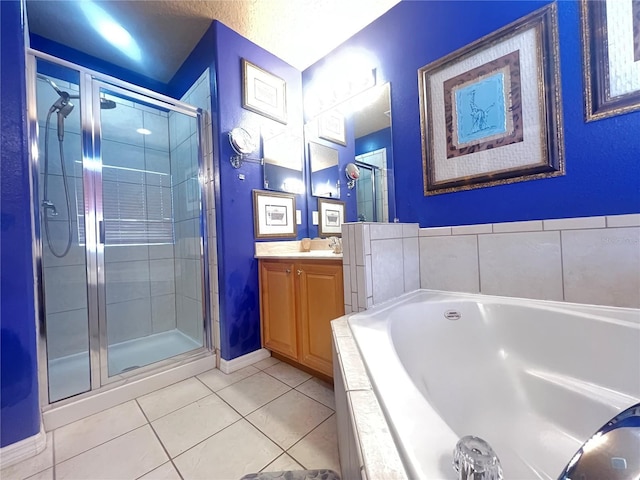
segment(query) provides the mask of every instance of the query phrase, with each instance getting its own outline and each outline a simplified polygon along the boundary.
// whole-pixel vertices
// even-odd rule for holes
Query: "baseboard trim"
[[[41,422],[40,430],[37,434],[1,448],[0,449],[0,467],[3,469],[35,456],[42,452],[46,447],[46,433],[43,425]]]
[[[219,368],[224,374],[229,374],[262,360],[271,357],[271,352],[263,348],[231,360],[227,360],[220,358]]]

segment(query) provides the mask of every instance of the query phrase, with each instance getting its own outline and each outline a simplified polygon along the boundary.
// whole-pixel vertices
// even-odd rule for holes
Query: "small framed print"
[[[320,198],[318,200],[319,223],[318,228],[320,237],[335,236],[341,236],[341,229],[345,214],[345,202]]]
[[[280,193],[269,191],[253,190],[254,220],[254,234],[255,238],[295,238],[297,234],[296,211],[295,196],[291,194]]]
[[[242,107],[287,125],[286,82],[282,79],[264,70],[243,58],[242,60],[243,84],[243,98]]]
[[[334,109],[321,115],[318,119],[318,137],[343,146],[347,146],[346,137],[346,124],[344,115]]]

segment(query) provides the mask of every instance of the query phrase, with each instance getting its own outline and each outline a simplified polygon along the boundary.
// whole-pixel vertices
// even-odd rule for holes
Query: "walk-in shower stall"
[[[46,387],[48,404],[124,383],[140,376],[155,373],[192,358],[211,354],[207,282],[206,213],[201,180],[200,112],[197,108],[36,52],[29,59],[31,129],[36,257],[40,291],[41,376]]]

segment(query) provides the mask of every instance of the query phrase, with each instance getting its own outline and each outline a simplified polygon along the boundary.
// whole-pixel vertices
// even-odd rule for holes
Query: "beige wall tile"
[[[571,302],[639,308],[640,304],[640,228],[629,227],[591,230],[562,231],[562,248],[564,275],[565,300]]]
[[[527,232],[525,233],[514,233],[483,235],[478,237],[479,247],[481,293],[486,294],[561,301],[563,298],[560,236],[559,232]]]
[[[463,236],[420,237],[420,284],[422,288],[473,293],[480,293],[477,246],[477,235]]]

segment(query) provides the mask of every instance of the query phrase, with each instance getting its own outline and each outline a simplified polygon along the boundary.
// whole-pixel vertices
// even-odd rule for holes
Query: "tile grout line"
[[[210,388],[200,379],[195,375],[190,378],[195,378],[198,382],[203,384],[211,393],[161,416],[153,420],[155,421],[201,400],[211,395],[218,397],[223,403],[227,405],[241,417],[239,419],[220,430],[197,443],[175,457],[185,453],[201,443],[207,440],[240,421],[245,420],[250,425],[262,434],[282,451],[276,458],[276,459],[286,453],[299,464],[304,467],[304,465],[279,445],[268,435],[246,418],[256,411],[268,405],[281,397],[294,390],[308,398],[329,409],[332,413],[319,424],[301,438],[289,448],[291,448],[305,438],[322,424],[335,415],[335,410],[332,408],[296,389],[316,377],[311,377],[294,387],[292,387],[269,373],[265,372],[270,377],[285,385],[288,389],[280,395],[244,415],[237,410],[216,392]],[[138,397],[133,400],[145,419],[145,424],[131,429],[96,445],[89,449],[65,459],[63,463],[85,453],[145,426],[149,425],[172,465],[182,479],[183,478],[174,462],[174,460],[166,449],[148,417],[138,400],[142,397]],[[258,371],[221,389],[227,388],[255,375],[260,372],[264,372],[264,370],[254,367]],[[56,471],[55,448],[53,454],[53,464],[54,480],[56,477]],[[181,380],[172,384],[145,395],[145,396],[181,382],[185,380]],[[152,471],[168,462],[164,462],[150,471]],[[263,467],[263,469],[275,460],[273,459]],[[52,433],[52,448],[53,442],[54,430]],[[143,476],[150,472],[145,472]],[[277,365],[275,364],[265,368]]]
[[[146,425],[139,425],[139,426],[111,438],[105,441],[79,453],[72,456],[58,463],[57,466],[67,462],[70,460],[88,452],[104,445],[110,442],[126,435],[132,432],[144,427]]]
[[[135,401],[147,422],[147,424],[150,428],[161,447],[167,456],[171,464],[182,480],[184,480],[182,475],[175,464],[174,465],[173,459],[169,453],[166,448],[152,424],[144,411],[138,402],[136,397]],[[138,479],[165,464],[167,462],[163,462],[163,463],[156,467],[144,473],[138,477]]]
[[[317,399],[312,397],[304,392],[300,391],[296,386],[294,389],[295,390],[308,398],[317,402],[325,406],[335,412],[334,408],[330,406],[325,404]],[[312,378],[306,381],[299,385],[300,386],[314,379],[316,377],[312,377]]]
[[[79,456],[101,446],[102,446],[111,441],[121,437],[141,428],[145,425],[139,425],[111,438],[100,443],[88,449],[73,455],[60,462],[55,462],[55,449],[54,452],[54,466],[59,465]],[[98,414],[110,409],[106,409],[96,413]],[[77,421],[81,421],[90,417],[85,417]],[[56,429],[52,433],[60,428],[64,428],[65,425]],[[74,421],[70,424],[66,424],[69,425],[75,423]],[[134,402],[135,400],[129,400]],[[115,408],[114,406],[110,408]],[[128,403],[129,402],[123,402]],[[124,404],[119,404],[122,405]],[[146,415],[145,418],[146,420]],[[144,416],[144,412],[143,413]]]
[[[564,261],[564,257],[563,253],[564,249],[563,242],[563,232],[561,229],[559,232],[560,260],[561,274],[561,284],[562,296],[562,300],[566,302],[565,291],[565,284]]]
[[[260,427],[254,424],[252,421],[245,417],[242,417],[249,423],[272,442],[278,446],[285,453],[288,451],[282,447],[264,431],[260,429]],[[327,418],[326,418],[304,435],[289,448],[291,448],[303,438],[325,421],[336,413],[328,407],[332,412]],[[249,414],[247,416],[266,406],[285,395],[286,394],[296,389],[292,389],[287,392],[255,410]],[[318,404],[323,405],[319,401]]]
[[[193,376],[186,379],[181,380],[174,383],[153,391],[149,393],[133,399],[135,401],[145,417],[147,419],[147,415],[144,409],[138,401],[141,398],[173,386],[185,381],[189,380],[192,378],[194,378],[205,386],[211,393],[215,393],[207,386],[196,377],[198,376]],[[190,405],[210,395],[211,394],[206,395],[168,412],[152,420],[155,421]],[[151,423],[151,421],[148,422]]]
[[[56,464],[55,443],[55,430],[56,432],[55,428],[51,433],[52,461],[53,461],[52,470],[52,474],[53,480],[56,480]]]
[[[305,469],[309,468],[306,466],[293,455],[290,451],[293,448],[301,442],[317,429],[337,414],[334,412],[314,428],[302,437],[290,447],[285,452]]]

